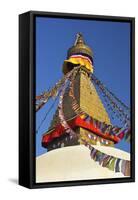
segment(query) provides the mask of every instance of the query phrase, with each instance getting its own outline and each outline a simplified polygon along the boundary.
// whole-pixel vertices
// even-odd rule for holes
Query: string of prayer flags
[[[94,83],[102,93],[103,94],[104,100],[107,105],[108,108],[108,106],[112,107],[113,110],[114,108],[114,112],[117,118],[123,123],[127,122],[129,125],[130,117],[128,115],[128,110],[130,110],[126,108],[129,108],[124,104],[111,92],[101,83],[102,82],[98,80],[95,76],[95,75],[92,74],[91,76],[92,80]],[[118,104],[114,101],[118,101],[122,107],[118,106],[120,105]]]
[[[73,72],[77,70],[79,68],[75,68],[77,69],[74,69],[65,75],[62,79],[57,82],[53,88],[51,88],[51,90],[45,92],[41,95],[40,96],[36,96],[36,101],[38,101],[36,105],[36,112],[46,104],[44,103],[48,103],[47,102],[51,97],[54,98],[58,95],[60,89],[67,79],[68,81],[69,79],[73,73]]]
[[[98,150],[91,145],[83,139],[82,140],[83,144],[89,148],[90,149],[90,153],[91,159],[92,159],[96,162],[101,166],[107,168],[112,171],[114,171],[116,173],[120,172],[123,173],[124,176],[130,176],[130,166],[131,164],[129,160],[126,160],[112,156],[104,153]]]
[[[75,133],[70,127],[67,122],[64,115],[63,110],[63,97],[65,92],[67,81],[68,80],[66,80],[62,88],[61,95],[60,94],[58,109],[59,113],[59,117],[61,125],[65,128],[67,134],[68,132],[70,135],[74,135]]]

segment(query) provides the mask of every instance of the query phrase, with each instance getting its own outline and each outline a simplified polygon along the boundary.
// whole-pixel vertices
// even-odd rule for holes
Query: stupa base
[[[121,173],[117,173],[99,165],[98,163],[91,159],[89,149],[83,145],[77,145],[75,146],[71,146],[65,147],[58,149],[53,150],[49,152],[37,157],[36,160],[36,183],[50,182],[63,181],[83,180],[98,179],[113,178],[117,178],[126,177]],[[107,147],[103,146],[93,145],[94,147],[95,148],[109,155],[128,160],[130,160],[130,154],[121,150],[117,149],[113,147]]]

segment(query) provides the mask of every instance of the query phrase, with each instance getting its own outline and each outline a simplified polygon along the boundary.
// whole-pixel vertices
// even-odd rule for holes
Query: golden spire
[[[77,33],[76,38],[74,45],[75,46],[79,44],[85,44],[83,37],[84,36],[80,33]]]
[[[64,74],[68,73],[71,70],[76,66],[80,65],[85,67],[85,68],[88,73],[92,73],[93,71],[93,53],[90,47],[86,45],[84,41],[83,36],[81,33],[77,33],[76,38],[74,45],[70,48],[69,49],[67,53],[67,59],[64,61],[62,70]]]
[[[88,56],[93,62],[93,53],[90,47],[86,45],[84,41],[83,36],[81,33],[77,33],[76,38],[74,45],[70,48],[69,49],[67,54],[67,58],[68,58],[72,55],[77,54],[85,54],[83,55]]]

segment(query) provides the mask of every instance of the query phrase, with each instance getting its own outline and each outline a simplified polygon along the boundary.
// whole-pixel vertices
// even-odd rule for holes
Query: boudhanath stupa
[[[128,177],[130,176],[130,153],[124,151],[116,148],[115,144],[119,143],[123,138],[129,143],[130,135],[130,125],[129,108],[119,99],[95,76],[94,71],[95,71],[93,59],[93,52],[91,48],[87,46],[81,33],[78,33],[76,37],[74,45],[68,50],[66,59],[63,63],[63,76],[51,90],[47,91],[40,95],[36,96],[36,111],[39,112],[51,97],[59,100],[58,105],[52,120],[48,129],[42,136],[42,147],[47,149],[47,152],[37,157],[36,158],[36,182],[40,183],[43,182],[68,181],[77,180],[81,180]],[[107,108],[109,107],[113,114],[117,113],[118,118],[122,123],[122,128],[113,124]],[[101,93],[102,99],[100,96]]]

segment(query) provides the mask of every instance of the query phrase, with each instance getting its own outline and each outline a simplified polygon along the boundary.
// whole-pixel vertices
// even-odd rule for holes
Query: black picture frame
[[[39,188],[67,186],[89,185],[98,184],[120,183],[129,182],[135,182],[135,18],[131,17],[101,16],[97,15],[77,14],[67,13],[43,12],[35,11],[30,11],[19,15],[19,184],[28,188]],[[72,19],[81,19],[107,21],[129,22],[131,25],[131,74],[130,72],[131,80],[131,125],[132,129],[131,148],[131,177],[109,179],[73,181],[58,182],[40,183],[35,183],[35,105],[35,85],[36,87],[35,78],[36,74],[35,73],[35,20],[36,16],[41,16],[57,18]]]

